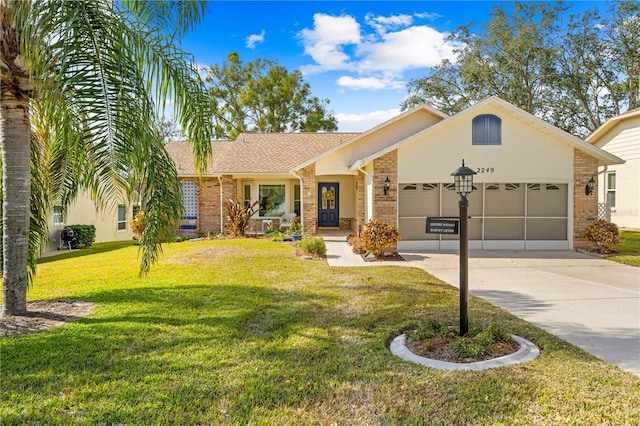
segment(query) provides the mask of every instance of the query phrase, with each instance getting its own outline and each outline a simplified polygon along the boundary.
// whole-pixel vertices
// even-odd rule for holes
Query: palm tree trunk
[[[26,294],[28,283],[27,263],[29,238],[31,177],[30,172],[30,130],[28,97],[16,97],[13,91],[5,86],[1,95],[0,122],[0,140],[2,144],[2,164],[3,216],[2,220],[3,230],[3,315],[24,315],[26,311]]]

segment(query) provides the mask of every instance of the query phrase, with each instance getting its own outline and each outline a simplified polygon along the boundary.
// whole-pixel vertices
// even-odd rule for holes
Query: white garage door
[[[482,183],[474,185],[474,192],[469,195],[469,232],[470,248],[481,249],[568,249],[568,184],[532,183]],[[458,235],[426,234],[426,217],[455,217],[459,216],[458,197],[452,183],[410,183],[399,185],[399,228],[402,238],[399,249],[452,249],[457,247]]]

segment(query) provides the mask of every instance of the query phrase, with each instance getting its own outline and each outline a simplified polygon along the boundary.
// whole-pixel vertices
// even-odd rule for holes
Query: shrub
[[[320,256],[324,256],[326,253],[326,245],[324,239],[320,237],[312,236],[306,236],[299,242],[300,246],[306,253],[313,254]]]
[[[459,357],[464,358],[469,358],[478,359],[484,357],[487,353],[486,346],[480,344],[470,338],[465,337],[457,340],[451,344],[451,348],[455,354]]]
[[[365,225],[360,237],[361,239],[362,246],[367,253],[372,253],[376,256],[380,256],[385,248],[395,243],[400,240],[400,235],[398,229],[394,226],[381,221],[372,219]]]
[[[612,248],[619,242],[619,230],[616,224],[608,222],[602,219],[598,219],[592,224],[586,228],[584,238],[597,246],[600,253],[606,253],[611,252]]]
[[[70,227],[74,233],[74,239],[71,245],[75,248],[84,248],[92,246],[95,240],[96,229],[94,225],[77,225],[70,225]]]
[[[362,245],[361,239],[358,237],[353,235],[349,235],[347,239],[347,242],[352,248],[353,253],[361,255],[365,254],[365,251]]]
[[[139,239],[147,225],[148,221],[148,215],[141,211],[136,214],[136,215],[129,223],[132,230],[133,234],[136,239]]]
[[[257,201],[250,205],[245,204],[244,201],[238,200],[232,200],[228,199],[226,204],[227,214],[227,221],[229,225],[228,233],[233,236],[244,236],[246,228],[249,222],[249,219],[256,213],[259,202]]]
[[[417,341],[421,340],[435,337],[439,336],[446,337],[449,333],[448,327],[445,324],[434,319],[429,319],[418,327],[417,329],[406,334],[407,340],[412,341]]]

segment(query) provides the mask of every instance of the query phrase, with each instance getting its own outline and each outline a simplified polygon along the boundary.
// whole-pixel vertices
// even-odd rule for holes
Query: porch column
[[[597,180],[598,172],[598,167],[596,159],[578,150],[574,149],[574,161],[573,206],[573,249],[581,248],[585,248],[590,245],[584,238],[584,233],[587,227],[597,220],[598,216],[598,190],[596,187],[591,195],[586,195],[585,190],[585,186],[591,177]]]
[[[221,184],[220,189],[222,196],[222,205],[220,206],[222,213],[223,222],[221,225],[221,233],[224,234],[226,233],[228,226],[226,218],[227,217],[226,204],[228,199],[235,200],[238,198],[236,183],[236,180],[230,175],[223,175],[221,178]]]
[[[302,198],[303,220],[303,233],[314,235],[317,233],[317,184],[315,170],[315,163],[302,170],[302,175],[303,181],[301,197]]]

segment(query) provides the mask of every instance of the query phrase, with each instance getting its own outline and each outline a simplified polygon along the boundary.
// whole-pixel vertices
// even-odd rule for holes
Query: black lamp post
[[[467,195],[473,191],[473,176],[477,173],[465,166],[463,158],[462,165],[450,175],[454,176],[455,192],[460,195],[459,205],[460,235],[459,241],[460,247],[459,257],[460,265],[460,282],[459,286],[460,296],[460,336],[468,334],[468,236],[468,205]]]

